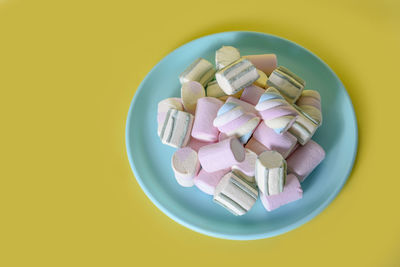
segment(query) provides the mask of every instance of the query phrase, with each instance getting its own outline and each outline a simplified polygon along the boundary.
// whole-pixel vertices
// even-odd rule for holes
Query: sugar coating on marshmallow
[[[267,86],[267,82],[268,78],[266,74],[260,70],[258,69],[257,68],[258,75],[259,73],[259,77],[254,83],[254,85],[264,88]]]
[[[269,77],[267,83],[268,85],[277,89],[285,98],[291,104],[295,103],[300,96],[303,90],[306,82],[288,69],[282,66],[281,67],[276,68]]]
[[[167,113],[163,124],[160,128],[159,136],[162,142],[167,145],[177,148],[185,147],[189,141],[192,127],[193,123],[193,116],[189,113],[181,111],[174,109],[169,109]]]
[[[198,152],[201,147],[211,144],[216,143],[214,142],[208,142],[196,139],[196,138],[191,137],[187,145],[187,147],[189,147]]]
[[[287,159],[287,164],[288,172],[293,174],[297,176],[300,182],[303,182],[314,169],[322,162],[325,157],[325,152],[323,148],[319,144],[312,140],[311,139],[308,143],[303,146],[299,146]]]
[[[234,47],[230,46],[222,46],[221,48],[216,51],[215,58],[216,65],[217,69],[221,69],[229,65],[235,61],[240,59],[240,54],[239,50]]]
[[[205,141],[210,142],[214,142],[218,140],[219,131],[213,124],[214,119],[217,117],[218,110],[223,106],[223,102],[213,97],[205,97],[198,99],[196,109],[193,127],[192,132],[192,137]]]
[[[179,77],[180,83],[183,84],[186,82],[191,81],[196,81],[200,83],[204,86],[207,85],[208,82],[212,80],[215,74],[215,69],[213,65],[208,61],[202,58],[198,58],[190,65],[189,65]]]
[[[292,174],[288,174],[286,178],[286,182],[283,190],[280,194],[274,195],[270,195],[270,196],[262,194],[260,197],[263,205],[267,211],[271,211],[276,209],[284,205],[288,204],[297,200],[301,199],[303,195],[303,191],[299,182],[296,176]]]
[[[249,183],[242,177],[237,173],[233,172],[229,172],[223,177],[215,189],[214,196],[214,201],[222,206],[235,215],[240,216],[245,214],[252,208],[256,201],[258,197],[258,192],[254,184]]]
[[[245,158],[245,150],[243,146],[236,137],[231,137],[217,143],[201,147],[198,152],[199,160],[203,169],[204,169],[208,172],[213,172],[224,169],[229,168],[235,164],[242,162]]]
[[[277,58],[275,54],[260,54],[256,55],[252,55],[242,56],[247,59],[258,69],[262,71],[267,75],[269,76],[272,72],[277,66]]]
[[[246,87],[250,85],[259,78],[259,74],[257,72],[256,68],[250,63],[252,62],[242,58],[223,68],[216,73],[216,79],[219,85],[224,92],[228,95],[232,95],[236,93]]]
[[[263,194],[268,195],[275,195],[281,193],[283,189],[285,183],[286,173],[286,161],[279,152],[273,151],[265,151],[259,155],[256,162],[255,173],[255,179],[260,190]]]
[[[198,173],[200,169],[200,164],[198,158],[197,152],[189,147],[185,147],[177,150],[173,155],[171,159],[171,165],[178,183],[185,187],[189,186],[193,186],[193,179]]]
[[[192,114],[194,114],[196,109],[198,99],[205,97],[205,92],[204,88],[199,82],[193,81],[189,81],[184,83],[183,82],[181,89],[181,95],[182,103],[186,111]]]
[[[274,87],[269,87],[261,96],[258,103],[255,108],[261,116],[265,124],[269,127],[273,129],[276,133],[281,134],[287,131],[292,125],[295,121],[298,115],[298,111],[288,103],[278,91]]]
[[[278,152],[285,158],[292,152],[297,142],[297,138],[290,133],[286,132],[282,134],[277,134],[274,130],[270,128],[264,123],[260,123],[256,129],[253,134],[253,138],[255,139],[264,146],[270,150],[274,150]]]
[[[198,188],[205,193],[210,195],[214,195],[215,189],[218,184],[224,175],[231,171],[230,170],[229,168],[213,172],[208,172],[203,169],[201,169],[197,176],[194,179],[194,185]]]

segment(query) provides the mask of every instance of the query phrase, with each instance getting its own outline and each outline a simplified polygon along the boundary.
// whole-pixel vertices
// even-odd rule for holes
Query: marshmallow
[[[228,210],[235,215],[239,216],[243,215],[249,211],[255,203],[258,197],[258,192],[254,184],[249,183],[238,173],[234,172],[230,172],[223,176],[223,177],[215,189],[214,196],[214,201],[222,206]]]
[[[201,147],[202,147],[206,145],[212,144],[215,142],[207,142],[191,137],[188,144],[187,143],[187,147],[189,147],[196,151],[197,153],[198,151]]]
[[[240,54],[239,50],[234,47],[230,46],[222,46],[221,48],[216,51],[215,60],[217,69],[221,69],[229,65],[235,61],[240,59]]]
[[[158,123],[158,132],[160,132],[162,124],[164,123],[165,117],[167,113],[170,108],[178,110],[183,111],[183,106],[180,98],[168,98],[163,100],[158,103],[157,121]]]
[[[236,93],[242,89],[250,85],[259,78],[259,74],[257,72],[256,68],[250,63],[252,62],[242,58],[223,68],[216,73],[216,79],[219,85],[224,92],[228,95],[232,95]]]
[[[245,112],[247,113],[251,113],[258,116],[258,112],[255,108],[255,106],[244,101],[231,96],[230,96],[226,99],[226,103],[234,103],[242,107]]]
[[[193,116],[189,113],[181,111],[174,109],[169,109],[166,115],[166,117],[159,133],[159,136],[162,142],[167,145],[178,148],[186,146],[190,138],[191,131],[193,122]]]
[[[258,55],[254,55],[242,56],[245,58],[251,61],[252,64],[258,69],[262,71],[267,75],[269,76],[272,72],[277,66],[277,58],[275,54],[262,54]]]
[[[229,136],[224,133],[220,132],[218,138],[218,140],[219,142],[229,138]]]
[[[275,88],[269,87],[263,94],[260,98],[258,103],[255,108],[259,111],[259,113],[267,126],[273,129],[276,133],[281,134],[287,131],[292,125],[295,121],[298,114],[297,110],[290,105]]]
[[[229,97],[219,86],[216,80],[209,82],[207,85],[206,95],[210,97],[215,97],[223,101],[224,101]],[[241,97],[243,90],[240,91],[235,94],[231,96],[237,98]]]
[[[182,186],[186,187],[190,187],[194,185],[193,179],[198,173],[200,169],[200,164],[198,158],[197,152],[192,149],[188,147],[186,147],[177,150],[173,155],[171,161],[172,168],[175,174],[178,183]]]
[[[266,195],[275,195],[281,193],[283,189],[285,183],[286,173],[286,161],[279,152],[273,151],[265,151],[259,155],[256,162],[255,173],[255,179],[260,190],[260,191]]]
[[[285,98],[290,104],[295,103],[300,96],[302,92],[305,85],[305,81],[284,67],[280,66],[281,67],[276,68],[269,77],[267,84],[272,87],[276,88]]]
[[[322,121],[321,103],[321,99],[320,95],[317,91],[311,90],[303,90],[303,91],[296,103],[296,105],[299,109],[303,111],[304,115],[310,119],[316,124],[319,126],[321,125]]]
[[[201,147],[198,152],[199,160],[203,169],[208,172],[213,172],[224,169],[228,168],[243,161],[245,158],[245,149],[236,137],[231,137],[220,142]]]
[[[311,120],[307,117],[305,115],[301,110],[298,110],[298,115],[295,121],[291,127],[288,131],[294,136],[296,137],[298,141],[301,145],[305,145],[312,137],[316,131],[318,127],[318,125],[316,124]]]
[[[260,123],[256,129],[253,134],[253,139],[255,139],[269,150],[273,150],[278,152],[285,158],[292,152],[296,145],[298,139],[288,132],[286,132],[280,135],[267,126],[263,123]]]
[[[186,111],[192,114],[194,114],[195,110],[196,110],[197,100],[200,98],[205,97],[205,92],[204,88],[199,82],[193,81],[189,81],[184,83],[183,82],[181,89],[181,97],[183,105]]]
[[[226,102],[219,110],[216,117],[214,121],[214,126],[218,127],[219,131],[224,133],[229,136],[236,136],[240,138],[242,143],[246,143],[251,136],[254,130],[260,122],[260,118],[255,115],[251,113],[246,113],[241,106],[235,103],[231,102]]]
[[[267,150],[269,150],[269,149],[255,139],[254,136],[253,137],[249,139],[249,140],[245,146],[245,148],[252,151],[256,154],[258,155]],[[258,127],[260,127],[259,125]]]
[[[204,86],[210,81],[213,79],[216,70],[215,69],[213,65],[208,61],[202,58],[198,58],[189,66],[185,69],[183,73],[180,74],[179,79],[181,84],[184,84],[185,82],[192,81],[196,81],[200,83]]]
[[[223,104],[224,103],[216,98],[210,97],[205,97],[198,99],[197,104],[193,127],[191,135],[195,138],[203,141],[210,142],[214,142],[218,140],[219,132],[217,128],[213,126],[213,122],[217,115],[218,111]]]
[[[268,78],[266,74],[260,70],[258,69],[257,68],[258,75],[259,73],[259,77],[254,83],[254,85],[264,88],[266,87]]]
[[[224,175],[231,171],[230,170],[229,168],[213,172],[207,172],[203,169],[201,169],[199,173],[194,179],[194,185],[198,188],[205,193],[210,195],[214,195],[215,189],[218,184]]]
[[[318,166],[325,157],[325,152],[323,148],[313,140],[311,140],[303,146],[299,146],[287,159],[288,172],[296,175],[300,182],[303,182],[308,175]]]
[[[303,195],[303,191],[299,182],[296,176],[292,174],[288,174],[286,178],[286,182],[282,193],[275,195],[268,196],[263,194],[260,197],[263,205],[267,211],[271,211],[276,209],[282,206],[295,201],[301,199]]]
[[[255,106],[258,103],[261,96],[265,91],[265,89],[259,87],[254,85],[250,85],[252,86],[246,87],[243,91],[243,92],[240,97],[240,100],[244,101],[250,104]]]
[[[246,149],[245,158],[243,162],[236,164],[232,166],[232,170],[238,170],[240,171],[247,176],[253,178],[249,181],[254,181],[255,171],[255,165],[257,158],[257,154],[254,152],[248,149]]]

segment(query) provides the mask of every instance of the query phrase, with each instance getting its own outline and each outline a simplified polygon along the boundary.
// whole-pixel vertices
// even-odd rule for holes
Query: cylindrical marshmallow
[[[289,155],[294,148],[298,140],[293,135],[288,132],[282,134],[278,134],[270,128],[263,123],[260,123],[256,129],[253,134],[253,138],[255,139],[267,148],[267,149],[276,151],[280,153],[285,159]]]
[[[258,113],[256,109],[255,110],[255,106],[244,101],[231,96],[227,98],[226,103],[234,103],[242,107],[245,112],[254,114],[254,115],[258,116]]]
[[[225,93],[219,86],[216,80],[212,81],[207,84],[206,92],[206,95],[210,97],[214,97],[219,99],[225,102],[228,97],[231,97]],[[235,94],[231,96],[237,98],[241,97],[243,90],[241,90]]]
[[[268,78],[266,74],[260,70],[258,69],[257,68],[258,75],[259,73],[259,77],[254,83],[254,85],[264,88],[267,86],[267,82]]]
[[[232,137],[217,143],[204,146],[200,149],[198,154],[201,165],[203,169],[208,172],[213,172],[224,169],[229,168],[235,164],[242,162],[245,158],[245,149],[236,137]]]
[[[191,65],[187,67],[184,71],[179,77],[180,83],[182,84],[189,81],[196,81],[200,83],[204,86],[210,81],[213,79],[216,70],[215,69],[213,65],[208,61],[202,58],[198,58],[198,59],[194,61]]]
[[[211,144],[216,143],[214,142],[207,142],[191,137],[187,145],[187,147],[189,147],[198,152],[201,147]]]
[[[248,149],[246,149],[245,160],[242,162],[238,164],[236,164],[232,166],[232,170],[238,170],[240,171],[247,176],[254,177],[255,175],[255,165],[257,158],[257,154],[254,152]]]
[[[285,183],[287,168],[285,159],[283,158],[281,154],[275,151],[265,151],[258,156],[255,166],[255,179],[257,183],[258,187],[263,194],[268,195],[275,195],[281,193],[283,189]]]
[[[215,189],[214,196],[214,201],[222,206],[228,210],[235,215],[239,216],[243,215],[249,211],[255,203],[258,197],[258,192],[254,184],[248,182],[237,172],[229,172],[223,177]]]
[[[230,170],[229,168],[225,169],[214,172],[207,172],[203,169],[201,169],[198,175],[194,178],[194,182],[195,186],[205,193],[210,195],[214,195],[215,189],[218,184],[224,175],[231,171]]]
[[[221,69],[227,66],[235,61],[240,59],[240,54],[239,50],[234,47],[230,46],[222,46],[221,48],[216,51],[215,60],[217,69]]]
[[[168,98],[163,100],[158,103],[157,119],[158,125],[158,133],[160,133],[162,125],[163,125],[166,115],[169,109],[175,109],[181,111],[183,111],[183,106],[180,98]]]
[[[193,81],[190,81],[183,83],[181,89],[181,95],[182,103],[186,111],[192,114],[195,112],[198,99],[205,97],[205,92],[204,88],[199,82]]]
[[[163,125],[160,127],[159,136],[162,142],[167,145],[177,148],[185,147],[190,139],[193,122],[193,115],[187,112],[181,111],[174,109],[169,109],[166,115]]]
[[[263,94],[260,98],[258,103],[255,108],[258,110],[265,124],[269,127],[273,129],[276,133],[281,134],[287,131],[292,125],[295,121],[298,115],[298,111],[289,104],[275,88],[269,87]]]
[[[318,91],[312,90],[303,90],[303,91],[299,99],[297,100],[296,105],[303,111],[305,115],[311,119],[314,123],[318,125],[318,126],[322,124],[321,100],[320,93],[319,95]]]
[[[254,153],[258,155],[267,150],[269,150],[269,149],[259,142],[253,137],[249,139],[249,140],[245,146],[245,148],[254,152]]]
[[[260,122],[260,118],[255,115],[251,113],[245,113],[244,109],[238,104],[231,101],[227,101],[219,110],[216,117],[214,121],[214,126],[218,127],[219,131],[224,133],[229,136],[238,136],[243,144],[246,143],[251,136],[254,130]],[[240,101],[244,103],[246,102]]]
[[[203,141],[210,142],[214,142],[218,140],[219,131],[213,124],[214,119],[217,117],[218,110],[223,106],[223,102],[213,97],[205,97],[198,99],[197,104],[193,126],[192,133],[192,137]]]
[[[241,94],[240,100],[244,101],[254,106],[257,105],[261,96],[265,91],[265,89],[259,87],[254,85],[253,85],[246,87],[243,91],[242,96]]]
[[[197,152],[192,149],[188,147],[186,147],[177,150],[173,155],[171,159],[171,165],[178,183],[184,187],[188,187],[193,186],[193,179],[198,173],[200,169],[200,164],[198,158]]]
[[[223,68],[216,73],[216,79],[219,85],[224,92],[228,95],[232,95],[246,87],[250,85],[259,78],[259,74],[257,72],[256,68],[252,65],[250,61],[242,58]]]
[[[299,146],[287,159],[288,172],[295,174],[298,178],[300,182],[303,182],[308,175],[318,166],[325,157],[325,152],[323,148],[313,140],[311,140],[303,146]]]
[[[248,55],[243,57],[246,58],[251,61],[254,66],[258,69],[262,71],[267,75],[269,76],[272,72],[277,66],[277,58],[275,54],[261,54],[257,55]]]
[[[303,90],[306,82],[292,72],[286,68],[281,66],[274,70],[270,76],[267,82],[268,85],[277,89],[287,101],[291,104],[295,103],[300,96]]]
[[[271,211],[276,209],[284,205],[288,204],[297,200],[302,199],[303,191],[299,182],[296,176],[292,174],[288,174],[286,178],[286,182],[282,193],[275,195],[268,196],[263,194],[260,197],[263,205],[267,211]]]
[[[302,110],[298,109],[298,115],[295,121],[288,131],[289,132],[294,136],[296,137],[298,141],[301,145],[305,145],[312,137],[316,131],[318,127],[318,125],[314,123],[311,119],[306,116],[305,115]]]

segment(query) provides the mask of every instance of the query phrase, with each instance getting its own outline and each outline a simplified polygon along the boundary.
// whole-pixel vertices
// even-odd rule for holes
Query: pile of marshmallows
[[[277,67],[276,55],[268,54],[241,56],[238,49],[231,46],[224,46],[215,52],[216,69],[208,60],[200,58],[193,62],[179,77],[181,85],[181,98],[168,98],[158,103],[158,135],[163,143],[179,149],[173,154],[171,162],[177,182],[184,187],[196,186],[202,191],[213,196],[214,201],[236,215],[242,215],[251,209],[260,194],[262,202],[267,211],[271,211],[281,206],[302,198],[303,191],[300,184],[320,163],[326,157],[323,148],[311,139],[322,122],[320,94],[313,90],[303,90],[306,82],[283,66]]]

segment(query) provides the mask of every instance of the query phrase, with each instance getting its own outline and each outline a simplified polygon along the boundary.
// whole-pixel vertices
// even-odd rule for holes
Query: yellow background
[[[208,265],[231,266],[347,266],[400,266],[400,176],[398,170],[399,133],[396,126],[399,119],[400,6],[398,0],[372,1],[252,1],[151,1],[86,1],[0,0],[0,163],[0,266],[202,266]],[[348,91],[355,107],[359,125],[359,150],[354,169],[346,185],[330,206],[314,219],[298,229],[274,238],[247,242],[222,240],[200,235],[177,224],[157,209],[143,193],[134,178],[126,156],[124,134],[126,118],[130,102],[140,82],[155,64],[172,50],[193,39],[209,34],[230,30],[249,30],[271,33],[294,41],[316,53],[339,75]]]

